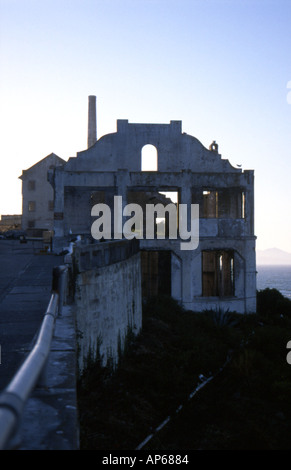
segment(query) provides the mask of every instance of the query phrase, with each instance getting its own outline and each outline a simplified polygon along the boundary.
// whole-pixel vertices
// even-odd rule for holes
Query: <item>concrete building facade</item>
[[[199,245],[193,250],[181,250],[180,239],[172,239],[166,234],[165,240],[158,237],[158,228],[153,239],[147,239],[139,233],[141,254],[143,295],[169,294],[180,302],[185,308],[195,311],[201,311],[218,308],[243,313],[256,312],[256,265],[254,223],[254,171],[234,167],[219,154],[216,141],[207,148],[196,138],[182,131],[182,121],[172,121],[168,124],[150,124],[130,123],[126,120],[117,120],[117,130],[92,142],[92,127],[89,119],[88,148],[50,172],[49,179],[54,189],[54,219],[55,247],[61,246],[70,233],[90,236],[92,224],[95,218],[91,215],[92,207],[99,203],[106,204],[114,211],[114,196],[122,196],[123,209],[128,203],[138,203],[143,207],[152,201],[159,201],[165,205],[170,197],[179,208],[179,204],[186,204],[189,212],[192,204],[199,204]],[[145,150],[149,144],[157,157],[154,171],[144,170]],[[166,216],[161,222],[167,225]],[[94,135],[96,122],[93,128]]]
[[[51,153],[28,169],[24,170],[19,178],[22,180],[22,229],[26,231],[28,235],[35,236],[42,236],[42,232],[47,231],[52,231],[54,227],[54,191],[47,179],[48,173],[49,170],[65,163],[65,161],[53,153]]]

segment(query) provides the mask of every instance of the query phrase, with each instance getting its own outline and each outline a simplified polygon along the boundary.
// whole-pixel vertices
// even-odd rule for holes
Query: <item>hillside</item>
[[[185,311],[170,299],[157,299],[144,305],[142,333],[136,338],[129,335],[125,352],[120,358],[119,367],[114,371],[110,365],[102,369],[97,362],[89,360],[87,369],[79,382],[78,392],[81,432],[81,449],[134,450],[150,435],[154,434],[143,449],[168,450],[186,449],[190,450],[273,449],[291,449],[290,437],[291,433],[291,368],[286,359],[286,346],[291,337],[291,302],[275,290],[267,289],[258,293],[258,315],[241,315],[219,312],[211,312],[200,314]],[[192,391],[207,378],[213,378],[192,398]],[[167,419],[167,425],[156,433],[156,429]],[[220,371],[228,356],[231,361]]]
[[[272,249],[260,250],[256,250],[256,259],[257,265],[291,265],[291,253],[281,250],[277,248],[270,248]]]

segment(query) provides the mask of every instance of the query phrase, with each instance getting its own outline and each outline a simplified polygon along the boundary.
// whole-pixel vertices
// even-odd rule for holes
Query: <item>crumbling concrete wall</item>
[[[142,326],[141,278],[140,259],[140,253],[133,249],[131,241],[124,240],[120,242],[109,242],[90,245],[76,249],[73,258],[75,277],[75,303],[77,338],[79,351],[78,358],[79,369],[81,373],[90,355],[94,360],[100,354],[104,366],[111,359],[115,365],[118,361],[118,354],[123,348],[129,330],[135,334],[139,332]]]

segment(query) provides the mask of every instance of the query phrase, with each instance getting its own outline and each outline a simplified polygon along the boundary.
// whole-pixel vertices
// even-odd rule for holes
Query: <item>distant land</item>
[[[289,253],[277,248],[269,248],[271,249],[261,250],[256,250],[256,259],[257,265],[290,265],[291,267],[291,253]]]

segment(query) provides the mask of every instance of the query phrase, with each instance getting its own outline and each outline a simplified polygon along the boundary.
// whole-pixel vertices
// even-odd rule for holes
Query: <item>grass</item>
[[[170,422],[147,443],[145,449],[165,450],[186,449],[290,449],[291,423],[291,367],[286,360],[287,351],[286,346],[291,337],[291,302],[273,288],[258,292],[258,312],[254,315],[239,315],[235,313],[213,312],[196,313],[184,311],[172,298],[158,298],[150,300],[143,307],[143,330],[137,338],[129,334],[126,350],[120,358],[116,371],[110,366],[101,368],[100,362],[89,362],[87,368],[78,383],[78,394],[81,434],[81,449],[129,449],[133,450],[170,415]],[[214,378],[189,401],[188,396],[200,382],[199,375]],[[222,372],[217,373],[229,355],[231,359]],[[176,414],[177,407],[182,404],[183,408]]]

